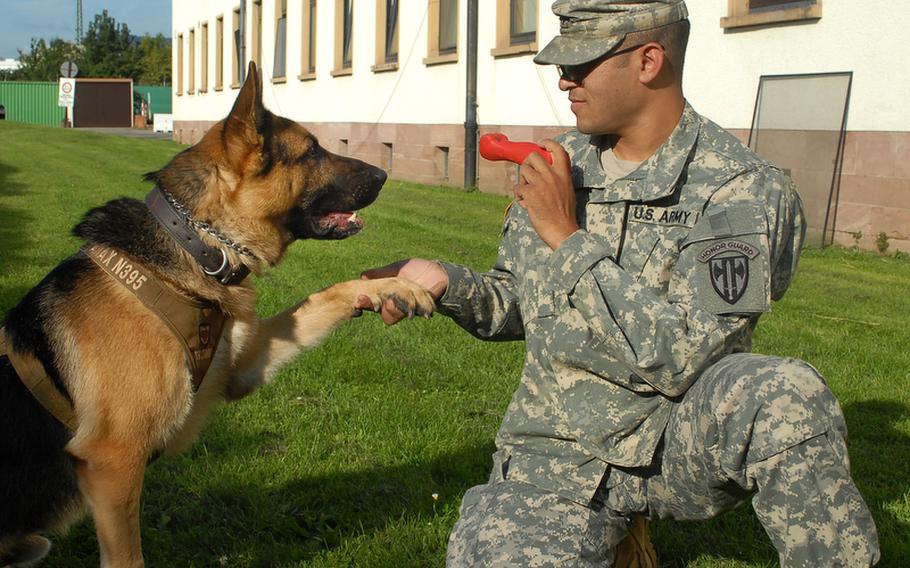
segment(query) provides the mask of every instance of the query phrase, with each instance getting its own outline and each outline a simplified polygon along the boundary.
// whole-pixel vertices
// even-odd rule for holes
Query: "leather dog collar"
[[[228,256],[224,249],[212,247],[201,240],[193,226],[189,223],[188,216],[178,212],[161,189],[156,186],[147,194],[145,202],[153,215],[175,240],[182,247],[199,263],[204,273],[215,278],[221,283],[227,285],[235,285],[244,280],[251,270],[242,263],[237,266],[231,266]],[[245,254],[253,254],[240,250]]]

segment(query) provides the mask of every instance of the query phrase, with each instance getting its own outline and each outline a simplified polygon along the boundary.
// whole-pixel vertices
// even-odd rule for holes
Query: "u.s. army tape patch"
[[[748,287],[749,279],[749,261],[759,256],[759,250],[750,244],[740,241],[728,239],[711,243],[707,248],[697,255],[697,260],[708,265],[711,283],[714,289],[721,298],[729,304],[736,304],[742,297]]]

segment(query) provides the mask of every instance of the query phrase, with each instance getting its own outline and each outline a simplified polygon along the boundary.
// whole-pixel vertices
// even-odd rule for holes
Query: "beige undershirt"
[[[608,141],[606,147],[601,148],[600,155],[600,162],[606,177],[607,184],[610,184],[630,174],[640,167],[644,161],[631,161],[619,159],[613,151],[611,141]]]

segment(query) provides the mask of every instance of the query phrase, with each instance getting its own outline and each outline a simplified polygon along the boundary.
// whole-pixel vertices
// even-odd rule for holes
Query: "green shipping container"
[[[50,82],[34,82],[0,81],[0,106],[3,106],[6,120],[51,126],[60,126],[65,117],[65,108],[57,106],[58,84]]]
[[[156,113],[169,114],[172,112],[172,87],[155,86],[134,85],[133,90],[134,94],[134,98],[141,97],[145,102],[150,104],[150,110],[149,114],[152,119]],[[139,114],[138,108],[134,108],[134,114]]]

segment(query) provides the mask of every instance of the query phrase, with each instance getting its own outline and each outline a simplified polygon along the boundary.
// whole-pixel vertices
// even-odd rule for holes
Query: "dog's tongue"
[[[363,227],[363,221],[353,212],[348,211],[346,212],[329,212],[315,219],[315,224],[318,232],[325,235],[331,234],[335,236],[343,237],[352,235],[360,231]]]

